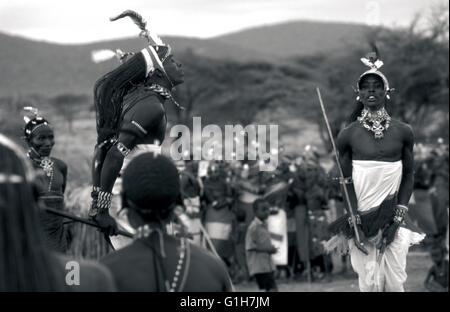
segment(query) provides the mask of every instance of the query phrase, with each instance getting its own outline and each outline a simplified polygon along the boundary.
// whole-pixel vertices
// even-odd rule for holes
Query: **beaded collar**
[[[372,112],[367,109],[363,109],[361,116],[357,118],[360,123],[365,128],[369,131],[373,132],[375,139],[382,139],[384,136],[384,131],[388,129],[390,125],[391,118],[387,112],[384,107],[376,112]]]

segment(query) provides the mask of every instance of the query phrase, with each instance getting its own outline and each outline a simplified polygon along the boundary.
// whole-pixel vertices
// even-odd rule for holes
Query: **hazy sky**
[[[380,24],[388,26],[407,26],[417,12],[426,12],[432,2],[442,2],[442,0],[320,0],[156,0],[74,0],[70,1],[60,0],[0,0],[0,31],[46,41],[66,43],[80,43],[120,37],[128,37],[137,35],[139,29],[129,20],[120,20],[113,23],[109,21],[109,17],[116,15],[127,9],[133,9],[143,15],[151,29],[162,35],[176,35],[206,38],[250,27],[299,19],[361,23]]]

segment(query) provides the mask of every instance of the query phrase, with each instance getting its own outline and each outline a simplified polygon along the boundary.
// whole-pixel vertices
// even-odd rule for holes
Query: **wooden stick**
[[[344,181],[344,175],[340,163],[338,153],[333,137],[331,129],[326,113],[319,88],[317,86],[316,89],[323,116],[325,121],[332,146],[340,176],[342,181]],[[355,237],[358,243],[360,243],[360,239],[359,234],[357,228],[356,219],[354,213],[353,213],[351,204],[346,185],[343,183],[343,187],[345,198],[348,204],[349,209],[349,213],[351,217],[351,222],[352,222],[355,234]]]
[[[57,210],[52,208],[47,207],[43,209],[50,213],[69,219],[97,228],[101,228],[98,224],[91,220],[74,215],[64,211]],[[130,233],[125,231],[119,230],[117,235],[121,235],[126,237],[133,238],[133,234]]]

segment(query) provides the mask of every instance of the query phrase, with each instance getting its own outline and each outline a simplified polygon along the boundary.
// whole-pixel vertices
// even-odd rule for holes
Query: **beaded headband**
[[[26,124],[24,128],[24,138],[29,139],[32,133],[42,126],[46,126],[50,127],[50,125],[48,121],[41,116],[40,117],[39,112],[37,108],[31,107],[23,107],[24,111],[30,112],[33,116],[31,118],[28,116],[24,116],[24,120]]]

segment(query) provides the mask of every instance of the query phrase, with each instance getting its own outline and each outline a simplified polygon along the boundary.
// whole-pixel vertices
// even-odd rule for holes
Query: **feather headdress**
[[[360,59],[363,64],[370,68],[370,69],[366,71],[359,77],[357,85],[357,90],[359,91],[362,78],[370,74],[375,75],[381,78],[382,79],[385,91],[388,92],[391,90],[389,86],[389,83],[385,75],[379,70],[383,65],[384,63],[378,57],[378,51],[375,46],[374,48],[374,52],[367,53],[366,56]]]
[[[131,56],[135,54],[132,52],[124,52],[120,49],[116,49],[115,51],[108,49],[101,49],[99,50],[95,50],[91,52],[91,59],[94,63],[98,63],[106,61],[116,57],[120,63],[126,62],[125,61],[129,58],[127,57]]]
[[[372,69],[377,70],[383,66],[383,61],[379,60],[377,54],[374,52],[370,52],[372,53],[368,53],[365,58],[361,58],[362,63]]]

